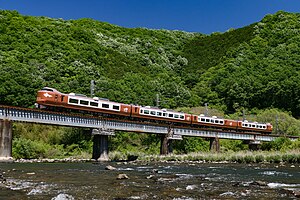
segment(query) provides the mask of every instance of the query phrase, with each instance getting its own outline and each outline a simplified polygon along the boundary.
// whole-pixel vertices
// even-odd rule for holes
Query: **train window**
[[[78,99],[74,99],[70,98],[69,100],[69,104],[70,103],[78,104]]]
[[[224,120],[223,122],[221,119],[220,124],[224,124]]]
[[[205,122],[205,119],[203,118],[201,118],[201,122]]]
[[[80,104],[83,105],[89,105],[89,102],[85,100],[80,100]]]
[[[66,96],[62,95],[61,98],[62,103],[64,101],[64,97]]]
[[[206,122],[210,122],[210,120],[208,119],[206,119]]]
[[[96,102],[90,102],[90,106],[98,107],[98,103]]]
[[[142,110],[141,108],[140,113],[143,113],[143,109]]]
[[[157,116],[162,116],[162,113],[161,112],[157,112]]]
[[[104,104],[103,102],[102,107],[103,108],[109,108],[109,104]]]
[[[113,109],[115,110],[119,110],[120,107],[117,105],[113,105]]]
[[[180,115],[180,119],[184,119],[184,115]]]
[[[256,127],[255,124],[252,124],[252,127],[255,128]]]
[[[266,129],[266,126],[263,126],[264,129]]]
[[[144,110],[144,114],[149,114],[149,110]]]
[[[215,123],[219,123],[219,120],[215,120]]]
[[[163,113],[163,116],[166,117],[166,113]]]
[[[244,124],[245,127],[248,127],[248,124]]]
[[[156,112],[154,111],[150,111],[151,116],[152,115],[156,115]]]
[[[138,109],[136,108],[138,107],[135,107],[135,111],[136,113]]]
[[[194,115],[194,121],[198,120],[197,119],[196,115],[195,117]]]
[[[175,113],[174,118],[179,118],[179,116],[180,115],[176,114]]]
[[[168,117],[172,117],[173,119],[173,114],[169,113],[168,116]]]

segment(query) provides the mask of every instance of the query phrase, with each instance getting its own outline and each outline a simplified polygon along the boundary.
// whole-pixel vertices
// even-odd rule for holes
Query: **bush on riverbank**
[[[49,158],[58,158],[75,157],[84,158],[92,153],[92,146],[91,135],[84,133],[87,131],[84,129],[78,129],[43,125],[23,123],[15,123],[13,127],[12,156],[17,159],[22,158],[26,159]],[[88,156],[89,158],[92,156]]]
[[[255,152],[251,151],[230,152],[220,153],[213,153],[209,152],[201,153],[203,152],[197,153],[191,153],[183,155],[178,155],[172,154],[164,156],[153,155],[149,156],[144,156],[138,160],[145,161],[171,161],[186,162],[190,161],[209,162],[224,162],[247,163],[261,163],[265,162],[270,163],[282,163],[280,162],[289,163],[300,163],[300,150],[292,150],[286,152],[270,151],[272,152],[260,151]]]

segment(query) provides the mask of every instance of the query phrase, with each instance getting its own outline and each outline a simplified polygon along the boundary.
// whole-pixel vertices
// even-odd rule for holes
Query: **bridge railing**
[[[12,121],[27,122],[46,124],[66,126],[77,127],[96,128],[94,129],[100,128],[104,128],[125,131],[139,132],[150,133],[167,134],[169,128],[162,126],[156,126],[148,124],[144,124],[131,122],[124,122],[113,120],[109,120],[95,117],[79,115],[69,115],[64,113],[48,112],[43,111],[39,110],[33,110],[18,108],[0,107],[0,119],[7,119]]]

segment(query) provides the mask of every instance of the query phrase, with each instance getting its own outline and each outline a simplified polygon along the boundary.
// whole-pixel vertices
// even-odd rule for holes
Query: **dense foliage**
[[[298,118],[300,114],[300,14],[287,13],[281,11],[273,15],[268,15],[259,22],[236,30],[232,29],[224,33],[214,33],[210,35],[164,30],[151,30],[143,28],[129,29],[89,19],[69,20],[24,16],[15,11],[0,10],[0,104],[28,107],[34,105],[36,92],[44,86],[54,87],[63,92],[74,92],[90,95],[90,81],[95,80],[96,86],[95,95],[120,102],[154,106],[157,94],[159,94],[161,107],[172,108],[180,107],[187,112],[200,113],[189,108],[202,106],[206,103],[216,109],[216,114],[235,119],[242,117],[242,111],[255,116],[254,120],[271,123],[275,126],[274,133],[300,135],[300,122],[290,116]],[[55,147],[51,146],[44,152],[54,152],[67,144],[78,150],[91,146],[90,138],[80,138],[81,143],[66,141],[66,135],[81,135],[74,130],[55,128],[52,140],[56,142],[42,141],[46,144],[59,145]],[[151,135],[135,136],[123,135],[112,139],[112,150],[120,150],[121,141],[128,140],[128,144],[153,144],[148,148],[149,152],[157,151],[159,140]],[[177,152],[207,151],[208,142],[201,139],[186,139],[173,145]],[[23,149],[25,144],[39,150],[39,145],[34,143],[36,139],[17,135],[14,150]],[[59,155],[69,155],[70,151],[64,151]],[[231,144],[228,146],[239,146],[240,144]],[[29,155],[32,149],[24,152]]]
[[[232,112],[240,108],[259,108],[274,107],[286,110],[292,112],[294,116],[299,117],[300,109],[300,45],[299,35],[300,27],[299,21],[300,14],[290,14],[282,12],[276,14],[267,16],[260,22],[254,26],[254,38],[247,42],[242,43],[236,48],[228,52],[222,62],[206,71],[200,78],[200,80],[194,88],[194,92],[203,100],[216,104],[226,105],[225,110]]]
[[[88,19],[72,20],[54,19],[43,17],[22,16],[17,11],[0,11],[0,104],[30,106],[34,104],[36,91],[45,85],[56,88],[63,92],[73,92],[89,94],[90,80],[96,80],[96,95],[125,103],[137,103],[143,105],[154,105],[156,94],[160,94],[161,106],[172,108],[187,106],[202,106],[206,103],[217,106],[227,113],[234,112],[238,109],[262,109],[274,107],[292,112],[294,116],[298,117],[300,112],[300,63],[299,14],[280,12],[273,15],[267,15],[262,21],[243,28],[228,31],[224,33],[215,33],[207,36],[195,33],[163,30],[152,30],[140,28],[132,29],[124,28]]]
[[[0,82],[0,104],[27,106],[34,105],[36,91],[45,86],[53,87],[63,92],[73,92],[89,94],[90,80],[96,80],[96,95],[120,102],[153,105],[157,93],[169,103],[163,103],[168,107],[188,104],[190,93],[176,73],[176,69],[188,64],[187,60],[179,55],[185,42],[196,34],[164,30],[128,29],[87,19],[65,21],[61,19],[52,19],[44,17],[38,17],[22,16],[16,12],[6,11],[0,11],[0,67],[1,71]]]

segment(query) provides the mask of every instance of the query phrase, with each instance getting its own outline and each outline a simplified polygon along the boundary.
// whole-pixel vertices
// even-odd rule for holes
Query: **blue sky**
[[[267,14],[273,14],[280,10],[297,13],[300,13],[300,0],[79,0],[0,0],[0,9],[7,10],[16,10],[23,15],[38,16],[45,16],[53,18],[62,18],[66,20],[70,19],[89,18],[129,28],[141,27],[153,29],[157,29],[180,30],[190,32],[198,32],[208,34],[214,32],[223,32],[231,28],[239,28],[261,20]]]

